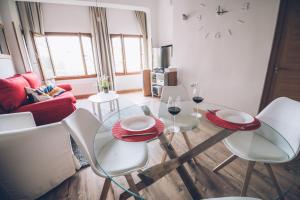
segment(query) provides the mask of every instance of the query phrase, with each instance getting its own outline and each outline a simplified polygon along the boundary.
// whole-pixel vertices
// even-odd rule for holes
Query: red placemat
[[[261,125],[260,121],[256,118],[253,119],[255,120],[251,123],[247,124],[241,124],[231,123],[223,120],[218,117],[213,113],[211,112],[207,112],[206,115],[207,119],[213,123],[214,124],[220,127],[228,129],[238,131],[236,130],[244,131],[248,131],[258,129]]]
[[[129,142],[136,142],[147,141],[159,136],[159,135],[163,133],[164,129],[164,123],[158,119],[154,118],[156,122],[155,126],[147,130],[141,131],[131,132],[133,131],[128,131],[122,128],[119,121],[113,126],[112,131],[113,135],[118,139]],[[123,139],[122,135],[129,134],[136,134],[149,133],[151,132],[156,132],[156,134],[149,135],[145,136],[140,136],[124,137]]]

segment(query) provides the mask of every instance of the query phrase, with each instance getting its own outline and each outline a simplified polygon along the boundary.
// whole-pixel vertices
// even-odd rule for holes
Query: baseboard
[[[140,92],[144,90],[141,88],[137,88],[135,89],[121,90],[116,91],[117,94],[123,94],[127,93]]]
[[[92,95],[95,95],[97,93],[93,93],[89,94],[77,95],[75,95],[76,100],[77,99],[85,99]]]

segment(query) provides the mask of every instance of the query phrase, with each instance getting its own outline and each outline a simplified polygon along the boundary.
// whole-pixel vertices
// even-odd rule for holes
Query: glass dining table
[[[193,199],[201,199],[202,197],[200,188],[197,188],[191,176],[184,165],[184,163],[188,162],[192,159],[212,146],[230,136],[237,136],[237,143],[242,143],[244,153],[250,156],[257,156],[258,151],[264,151],[263,154],[258,156],[269,156],[273,153],[261,147],[258,147],[254,140],[250,140],[259,136],[265,138],[275,146],[279,146],[283,153],[284,154],[282,159],[288,159],[296,154],[295,153],[290,145],[282,135],[274,129],[262,121],[260,121],[261,127],[253,131],[234,131],[217,126],[206,118],[205,114],[209,110],[218,110],[231,109],[224,106],[203,102],[198,105],[198,110],[196,110],[196,104],[191,101],[182,102],[182,110],[176,117],[176,124],[181,124],[185,131],[196,129],[199,133],[203,130],[213,133],[212,136],[203,141],[181,155],[177,155],[176,151],[172,145],[168,140],[166,130],[172,120],[172,116],[167,113],[167,107],[166,103],[159,102],[155,102],[147,102],[143,104],[130,106],[110,115],[103,121],[102,125],[97,132],[96,137],[100,134],[107,134],[107,132],[111,132],[114,125],[119,121],[133,116],[144,115],[149,115],[161,119],[166,123],[165,131],[155,138],[148,142],[159,139],[160,145],[167,154],[170,160],[163,163],[156,164],[138,172],[138,176],[141,180],[136,185],[135,189],[139,191],[153,184],[164,176],[168,175],[171,171],[176,170],[186,187],[188,191]],[[144,198],[132,192],[134,188],[127,188],[117,181],[107,173],[108,169],[101,169],[105,174],[116,185],[125,191],[120,195],[120,199],[126,199],[133,196],[137,199],[144,199]],[[203,116],[199,118],[195,118],[195,111],[199,112]],[[241,134],[247,135],[245,142],[239,138]],[[98,152],[99,150],[95,144],[94,147],[94,151]],[[188,123],[194,121],[188,125],[190,126],[184,126],[184,122]],[[96,159],[101,168],[101,161]]]

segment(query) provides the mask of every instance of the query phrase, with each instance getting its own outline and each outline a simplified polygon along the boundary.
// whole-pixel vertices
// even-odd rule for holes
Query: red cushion
[[[29,83],[21,76],[20,75],[16,75],[16,76],[5,79],[0,79],[0,104],[4,110],[9,111],[10,111],[18,107],[25,102],[27,97],[24,87],[30,87]]]
[[[72,90],[72,86],[70,84],[66,83],[63,83],[55,85],[67,91],[71,91]]]
[[[67,98],[71,100],[72,103],[76,103],[76,99],[72,93],[68,91],[67,91],[63,93],[58,96],[57,96],[53,99],[63,99]]]
[[[41,83],[40,79],[39,78],[35,73],[31,72],[27,72],[27,73],[21,75],[27,80],[28,84],[29,82],[30,87],[35,89],[39,87],[40,87]]]

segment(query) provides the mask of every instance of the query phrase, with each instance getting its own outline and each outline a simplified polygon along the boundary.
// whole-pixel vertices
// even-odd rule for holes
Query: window
[[[113,54],[115,74],[118,75],[124,75],[131,74],[140,73],[143,67],[143,58],[144,54],[143,49],[143,41],[142,36],[138,35],[125,35],[121,34],[117,35],[113,34],[111,36],[111,42]]]
[[[75,34],[63,33],[54,34],[52,33],[46,33],[45,36],[34,35],[34,39],[40,62],[42,68],[44,73],[48,76],[61,77],[76,77],[92,75],[96,74],[92,48],[91,35],[89,34],[81,34],[73,33]]]

